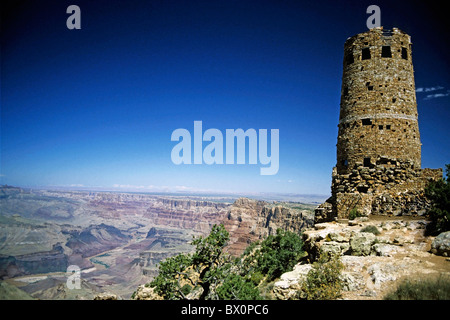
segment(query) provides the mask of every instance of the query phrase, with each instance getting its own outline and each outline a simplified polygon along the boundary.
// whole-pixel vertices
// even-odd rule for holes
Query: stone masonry
[[[442,178],[442,169],[421,169],[421,148],[412,58],[412,45],[410,36],[396,28],[385,30],[381,27],[348,38],[344,46],[344,55],[342,85],[337,145],[337,163],[332,175],[331,198],[316,210],[318,219],[324,221],[333,218],[347,218],[351,210],[355,208],[361,215],[375,214],[380,215],[389,215],[424,214],[430,205],[424,195],[424,189],[428,181]]]

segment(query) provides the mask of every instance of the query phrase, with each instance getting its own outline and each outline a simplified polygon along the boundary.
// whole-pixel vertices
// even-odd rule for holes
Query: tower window
[[[391,51],[391,47],[389,46],[382,46],[382,51],[381,56],[385,58],[391,58],[392,56]]]
[[[346,65],[349,65],[353,63],[354,61],[353,53],[351,52],[347,54],[345,59]]]
[[[389,130],[391,129],[391,125],[386,125],[386,129]]]
[[[358,186],[357,188],[358,192],[363,193],[367,193],[369,189],[368,187],[364,186]]]
[[[379,130],[383,130],[383,125],[379,125]]]
[[[344,87],[343,91],[343,95],[346,96],[348,95],[348,88],[346,87]]]
[[[362,120],[362,125],[372,125],[372,123],[371,119],[367,118],[363,119]]]
[[[367,87],[369,91],[372,91],[373,90],[373,86],[369,86]]]
[[[364,60],[371,59],[370,48],[363,48],[362,51],[362,60]]]
[[[364,162],[363,163],[364,167],[370,167],[371,165],[371,160],[370,162],[371,158],[369,156],[368,158],[364,158]]]
[[[402,47],[402,49],[401,53],[402,59],[408,60],[408,53],[406,48]]]

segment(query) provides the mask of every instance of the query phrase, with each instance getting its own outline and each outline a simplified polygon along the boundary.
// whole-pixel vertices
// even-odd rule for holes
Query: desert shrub
[[[352,208],[349,213],[348,218],[349,220],[353,220],[358,217],[359,217],[363,216],[358,212],[357,208]]]
[[[258,290],[254,283],[247,281],[241,275],[231,273],[225,278],[220,286],[216,290],[219,299],[224,300],[258,300],[262,299]]]
[[[432,206],[428,213],[430,218],[431,222],[427,227],[427,234],[436,235],[442,232],[450,230],[450,164],[446,164],[446,179],[441,179],[437,181],[431,181],[425,189],[425,194],[427,198],[431,200]]]
[[[380,233],[380,232],[376,226],[372,225],[369,225],[365,227],[360,230],[360,232],[364,232],[373,233],[375,235],[379,235]]]
[[[199,300],[207,299],[215,295],[212,291],[220,280],[225,278],[225,273],[230,267],[229,257],[223,255],[223,249],[226,245],[229,239],[229,234],[226,230],[223,225],[214,225],[209,235],[205,237],[198,237],[193,239],[192,244],[196,246],[195,251],[191,254],[180,254],[166,259],[159,263],[159,271],[158,275],[149,285],[155,288],[156,293],[166,299],[185,299],[188,293],[201,287],[202,293]]]
[[[251,273],[250,272],[249,277],[250,281],[256,286],[260,284],[263,280],[265,276],[260,272],[256,271]]]
[[[341,277],[341,272],[344,267],[338,255],[330,255],[322,253],[319,258],[318,261],[314,263],[311,270],[309,271],[301,289],[302,293],[301,295],[305,297],[309,300],[333,300],[341,297],[341,292],[343,287],[343,283]]]
[[[301,238],[298,234],[289,231],[285,231],[278,229],[275,235],[270,235],[261,243],[260,248],[256,250],[250,258],[256,262],[253,267],[259,273],[267,275],[267,280],[270,281],[278,277],[283,273],[291,270],[300,258],[304,256],[304,251],[302,250],[303,242]]]
[[[386,300],[450,300],[450,277],[441,275],[436,278],[430,278],[419,280],[411,281],[413,280],[405,280],[399,284],[396,290],[392,292],[387,294],[384,298]]]
[[[156,293],[165,299],[177,300],[182,299],[240,299],[245,300],[262,299],[261,292],[266,296],[269,283],[286,271],[290,271],[293,267],[305,254],[302,248],[303,243],[301,237],[297,234],[289,231],[277,230],[276,235],[270,235],[264,241],[250,245],[240,258],[233,258],[223,250],[229,239],[229,235],[223,225],[214,225],[209,235],[205,237],[198,237],[193,239],[192,243],[195,247],[195,251],[191,253],[184,253],[166,259],[160,262],[158,276],[145,286],[153,287]]]

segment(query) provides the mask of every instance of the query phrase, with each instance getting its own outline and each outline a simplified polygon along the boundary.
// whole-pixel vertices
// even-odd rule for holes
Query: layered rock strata
[[[250,243],[264,239],[269,235],[275,234],[277,229],[281,229],[286,230],[300,234],[304,229],[313,225],[314,221],[314,213],[310,211],[297,209],[280,204],[271,204],[267,202],[243,198],[238,198],[230,208],[226,216],[222,221],[225,227],[230,234],[230,241],[227,250],[231,255],[240,255]]]

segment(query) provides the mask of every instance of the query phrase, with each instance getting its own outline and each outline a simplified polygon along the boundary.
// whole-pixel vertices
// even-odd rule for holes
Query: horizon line
[[[96,186],[26,186],[1,184],[0,187],[5,188],[9,187],[13,188],[30,189],[30,190],[34,189],[52,191],[52,190],[57,191],[61,190],[72,191],[99,192],[127,193],[148,194],[159,194],[191,196],[198,196],[205,195],[203,196],[243,197],[256,196],[281,198],[304,197],[318,198],[323,199],[317,203],[321,203],[327,199],[330,195],[317,193],[313,193],[309,194],[305,193],[296,193],[290,192],[286,193],[278,192],[250,192],[209,190],[170,190],[166,189],[160,190],[144,190],[137,188],[135,189],[131,188],[127,188]],[[309,203],[316,203],[315,201]]]

